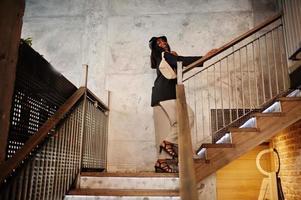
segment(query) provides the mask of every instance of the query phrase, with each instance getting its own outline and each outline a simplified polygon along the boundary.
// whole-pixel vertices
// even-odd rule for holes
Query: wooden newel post
[[[182,63],[178,61],[177,73],[178,83],[176,87],[177,99],[177,109],[178,131],[179,155],[179,165],[180,187],[180,195],[182,200],[198,200],[198,196],[196,184],[195,170],[194,166],[192,148],[191,136],[189,122],[187,107],[185,93],[184,85],[182,83]]]
[[[16,72],[16,66],[18,58],[18,52],[20,41],[22,22],[25,6],[25,0],[1,0],[0,3],[0,76],[1,74],[0,83],[0,163],[4,162],[6,154],[6,149],[9,130],[10,122],[10,111],[12,103],[15,80]]]

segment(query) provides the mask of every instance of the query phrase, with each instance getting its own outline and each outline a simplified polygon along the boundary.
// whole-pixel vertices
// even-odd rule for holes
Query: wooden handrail
[[[39,129],[33,136],[29,138],[21,149],[17,151],[15,155],[11,158],[7,160],[0,165],[0,183],[1,183],[10,175],[13,170],[17,168],[20,163],[29,155],[32,150],[38,146],[41,142],[45,140],[52,128],[58,124],[70,110],[80,99],[85,93],[86,89],[85,87],[81,87],[70,97],[67,100],[55,113],[55,114],[48,119]]]
[[[91,97],[93,100],[98,102],[100,107],[105,111],[109,111],[109,107],[102,102],[97,96],[88,89],[87,90],[87,95]]]
[[[197,200],[198,198],[196,183],[195,169],[193,160],[192,147],[191,137],[187,107],[185,93],[184,84],[180,84],[176,86],[177,104],[177,110],[178,132],[179,158],[179,165],[180,173],[179,171],[180,183],[180,191],[181,199],[186,200]]]
[[[220,53],[228,49],[239,42],[253,34],[258,31],[270,24],[281,18],[282,14],[281,12],[277,14],[267,19],[267,20],[251,29],[238,37],[234,39],[228,43],[225,44],[216,51],[215,53],[208,56],[205,56],[198,60],[194,62],[189,65],[183,70],[183,74],[198,66],[208,60]]]

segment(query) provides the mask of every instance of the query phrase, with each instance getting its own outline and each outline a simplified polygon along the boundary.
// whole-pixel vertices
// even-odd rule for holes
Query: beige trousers
[[[176,100],[168,100],[166,101],[162,101],[159,106],[157,106],[153,107],[154,117],[155,133],[156,139],[156,143],[158,155],[158,159],[162,159],[170,157],[167,153],[163,152],[159,155],[159,147],[163,140],[173,143],[178,143],[178,132],[177,115],[176,104]],[[190,127],[192,127],[194,122],[194,115],[192,110],[188,105],[188,112]]]

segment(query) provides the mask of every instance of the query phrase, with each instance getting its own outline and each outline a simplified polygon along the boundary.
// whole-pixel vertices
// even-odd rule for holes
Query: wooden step
[[[124,172],[116,172],[112,173],[108,172],[81,172],[81,176],[94,177],[179,177],[179,174],[177,173],[164,173],[146,172],[128,173]]]
[[[279,98],[278,99],[278,100],[283,102],[284,101],[301,101],[301,97],[281,97]]]
[[[215,150],[213,154],[210,155],[210,164],[195,164],[195,166],[197,181],[199,181],[203,179],[242,155],[257,146],[268,140],[280,132],[280,131],[296,122],[301,119],[301,103],[299,99],[301,99],[297,97],[298,101],[294,101],[290,100],[281,102],[281,107],[284,114],[281,118],[279,117],[260,117],[256,122],[257,129],[252,128],[247,131],[239,129],[234,130],[232,134],[232,141],[235,145],[235,148],[212,149],[210,150]]]
[[[230,143],[221,143],[217,144],[207,143],[203,143],[201,146],[201,148],[231,148],[235,147],[235,145]]]
[[[259,132],[259,129],[257,128],[229,128],[229,130],[231,133],[236,132]]]
[[[72,190],[68,192],[68,195],[75,195],[98,196],[168,196],[170,197],[175,196],[179,196],[179,191],[177,190],[133,190],[115,189],[75,189],[77,190]]]
[[[280,117],[284,115],[284,113],[282,112],[268,112],[266,113],[255,113],[250,116],[254,117],[258,117],[256,118],[261,117]]]

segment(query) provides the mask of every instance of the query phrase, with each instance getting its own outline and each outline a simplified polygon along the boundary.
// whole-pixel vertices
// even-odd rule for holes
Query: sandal
[[[159,151],[161,154],[162,150],[163,150],[171,156],[172,156],[173,159],[177,157],[178,157],[178,145],[170,142],[165,141],[164,140],[160,146],[160,151]]]
[[[169,159],[158,159],[154,167],[155,167],[155,172],[164,173],[177,173],[177,171],[176,171],[170,167],[167,163],[167,160],[171,160]]]

